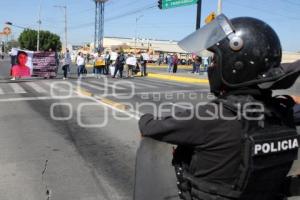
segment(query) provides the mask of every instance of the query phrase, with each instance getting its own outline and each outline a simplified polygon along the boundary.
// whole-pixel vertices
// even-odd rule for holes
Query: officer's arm
[[[184,111],[186,112],[177,113],[175,118],[171,116],[160,118],[155,118],[152,114],[147,114],[142,116],[139,122],[139,126],[142,136],[146,137],[150,137],[157,140],[173,144],[182,145],[188,145],[199,144],[203,143],[205,134],[203,124],[198,122],[195,118],[190,119],[190,111]],[[187,119],[178,119],[179,118],[185,118]]]

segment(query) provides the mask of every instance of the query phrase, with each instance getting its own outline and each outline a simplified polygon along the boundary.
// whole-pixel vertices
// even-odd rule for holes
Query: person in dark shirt
[[[123,77],[123,73],[125,61],[125,57],[123,53],[124,52],[120,52],[118,55],[118,56],[115,63],[115,69],[114,74],[112,78],[115,78],[119,70],[120,79],[121,78]]]

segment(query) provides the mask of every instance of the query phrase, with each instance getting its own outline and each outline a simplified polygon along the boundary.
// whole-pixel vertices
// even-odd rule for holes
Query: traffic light
[[[158,5],[159,9],[162,9],[162,0],[158,0]]]

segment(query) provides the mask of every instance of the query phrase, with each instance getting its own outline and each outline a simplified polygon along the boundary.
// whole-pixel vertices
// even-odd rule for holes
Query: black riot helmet
[[[214,54],[212,67],[209,67],[208,74],[210,84],[212,92],[217,94],[222,90],[229,90],[233,89],[259,85],[266,82],[273,82],[280,79],[286,75],[280,64],[281,63],[282,51],[280,42],[278,36],[272,28],[264,22],[255,18],[245,17],[241,17],[228,20],[226,16],[221,13],[216,19],[179,42],[179,44],[184,50],[198,54],[203,50],[206,49],[213,52]]]

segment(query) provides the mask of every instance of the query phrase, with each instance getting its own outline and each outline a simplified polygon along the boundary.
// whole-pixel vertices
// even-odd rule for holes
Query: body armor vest
[[[179,154],[186,154],[182,152],[180,146],[175,152],[173,163],[178,181],[179,195],[181,199],[190,200],[227,200],[231,199],[246,200],[281,200],[285,197],[284,185],[284,181],[291,167],[293,161],[297,159],[297,155],[300,142],[300,137],[292,123],[288,124],[288,121],[293,119],[293,116],[289,119],[283,119],[282,111],[292,110],[294,104],[285,97],[285,101],[279,98],[273,99],[279,107],[275,109],[271,107],[265,107],[264,112],[265,117],[260,120],[248,120],[244,115],[241,120],[243,130],[241,130],[241,162],[239,168],[239,172],[233,184],[214,184],[194,176],[189,171],[188,162],[181,162],[175,157]],[[217,99],[215,102],[235,113],[237,112],[237,103],[245,104],[254,101],[253,97],[247,96],[230,96],[225,99]],[[277,119],[279,123],[272,122],[272,119]],[[193,150],[197,151],[197,147]]]

